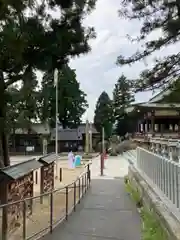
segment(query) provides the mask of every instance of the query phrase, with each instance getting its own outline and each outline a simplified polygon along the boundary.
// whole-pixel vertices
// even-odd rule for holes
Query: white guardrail
[[[151,152],[145,149],[138,147],[137,150],[137,162],[136,164],[138,169],[142,171],[155,185],[163,194],[175,208],[179,210],[180,206],[180,164],[169,159]],[[177,215],[179,215],[179,211],[178,210]]]

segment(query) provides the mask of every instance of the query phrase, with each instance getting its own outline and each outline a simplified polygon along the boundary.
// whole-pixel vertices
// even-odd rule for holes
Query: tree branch
[[[5,83],[5,87],[7,90],[8,86],[9,86],[18,81],[19,80],[21,80],[23,76],[23,74],[17,74],[19,75],[11,76],[10,75],[9,80]]]

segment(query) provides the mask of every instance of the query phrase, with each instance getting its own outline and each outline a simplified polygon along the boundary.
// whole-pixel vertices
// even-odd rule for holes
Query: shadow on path
[[[53,240],[57,239],[68,240],[132,240],[141,240],[141,229],[140,218],[135,206],[126,192],[125,193],[123,178],[120,179],[115,179],[111,180],[107,179],[93,179],[91,188],[81,203],[77,208],[75,213],[70,216],[68,221],[58,227],[54,229],[53,234],[49,234],[42,238],[42,240]]]

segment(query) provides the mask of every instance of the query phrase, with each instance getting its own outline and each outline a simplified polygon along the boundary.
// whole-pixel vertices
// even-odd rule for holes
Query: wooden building
[[[66,152],[70,150],[74,151],[83,150],[84,150],[85,144],[86,126],[86,124],[79,124],[81,125],[76,128],[72,129],[59,129],[58,132],[58,142],[59,148],[61,152]],[[48,148],[51,153],[53,151],[50,151],[50,148],[53,148],[55,145],[56,132],[55,129],[52,129],[51,132],[51,140]],[[99,134],[96,130],[93,123],[89,129],[90,132],[91,130],[92,137],[92,141],[94,141],[99,135]]]
[[[172,90],[168,89],[161,92],[147,102],[134,104],[126,109],[127,113],[136,113],[139,117],[138,116],[137,126],[134,135],[134,139],[141,141],[146,141],[153,137],[176,138],[180,138],[180,99],[173,97],[175,93],[177,97],[177,92]],[[176,99],[177,102],[171,102]]]
[[[151,103],[143,103],[139,104],[133,105],[133,110],[130,111],[136,111],[138,112],[140,117],[137,123],[137,127],[136,129],[135,136],[143,137],[147,138],[156,136],[157,137],[174,137],[176,138],[180,136],[180,104],[171,104]]]
[[[39,124],[32,124],[31,131],[27,131],[26,129],[16,129],[15,134],[12,134],[9,138],[9,146],[10,154],[36,154],[34,155],[40,154],[40,156],[43,152],[44,141],[46,142],[47,148],[47,153],[55,152],[55,136],[56,132],[55,129],[51,129],[47,124],[43,124],[37,123]],[[84,150],[86,129],[86,124],[81,124],[77,128],[71,129],[62,129],[59,125],[58,134],[58,143],[60,152],[65,152],[71,150],[76,151],[80,149]],[[93,124],[89,128],[92,134],[92,141],[94,141],[99,135],[95,128]]]
[[[10,153],[14,154],[15,153],[26,154],[30,153],[32,154],[33,152],[37,154],[38,153],[40,153],[40,155],[43,151],[43,147],[44,141],[48,141],[48,140],[50,137],[50,128],[48,124],[34,123],[33,125],[32,123],[31,130],[29,131],[26,130],[28,129],[16,129],[14,133],[9,136],[9,149]]]

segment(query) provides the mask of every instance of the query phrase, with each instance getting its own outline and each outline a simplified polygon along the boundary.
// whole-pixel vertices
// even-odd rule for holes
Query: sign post
[[[104,155],[105,154],[101,153],[100,158],[100,175],[103,176],[104,176]]]
[[[104,174],[104,126],[102,129],[102,149],[100,157],[100,175],[103,176]]]

